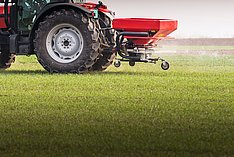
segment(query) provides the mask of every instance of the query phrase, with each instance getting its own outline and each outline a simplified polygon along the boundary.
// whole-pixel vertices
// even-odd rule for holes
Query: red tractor
[[[97,4],[91,3],[86,3],[81,0],[76,1],[72,0],[1,0],[0,13],[0,68],[3,69],[9,68],[14,61],[16,55],[36,55],[39,62],[49,73],[82,73],[88,71],[102,71],[112,64],[113,61],[116,57],[115,66],[120,66],[120,61],[128,61],[131,66],[135,65],[135,62],[148,62],[155,63],[159,60],[163,60],[162,68],[165,70],[169,68],[169,64],[161,58],[153,58],[148,50],[156,45],[156,42],[165,37],[177,28],[177,21],[172,20],[154,19],[116,19],[112,20],[113,13],[101,2]],[[122,58],[116,59],[117,54]]]

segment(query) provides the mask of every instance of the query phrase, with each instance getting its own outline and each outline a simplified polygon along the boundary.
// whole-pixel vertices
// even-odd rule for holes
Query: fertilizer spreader
[[[119,67],[121,65],[121,61],[128,61],[130,66],[134,66],[136,62],[155,63],[160,60],[162,62],[161,66],[163,70],[169,70],[169,63],[165,60],[159,57],[152,57],[155,51],[153,48],[157,47],[157,42],[162,39],[168,38],[167,35],[168,35],[177,29],[177,20],[161,19],[157,19],[135,18],[121,18],[119,19],[113,19],[113,29],[117,30],[116,45],[116,53],[122,58],[118,59],[117,57],[114,63],[115,67]]]

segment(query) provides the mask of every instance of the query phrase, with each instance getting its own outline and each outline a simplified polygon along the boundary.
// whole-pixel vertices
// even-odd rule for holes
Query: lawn
[[[102,157],[153,157],[160,156],[164,157],[181,156],[187,157],[192,156],[234,156],[234,55],[227,56],[188,56],[174,55],[165,57],[171,64],[170,71],[162,71],[159,64],[154,65],[148,64],[137,64],[134,68],[124,64],[118,69],[111,67],[107,71],[80,75],[70,74],[66,75],[50,74],[43,70],[34,57],[18,57],[16,62],[10,70],[0,72],[0,157],[17,156],[40,156]]]

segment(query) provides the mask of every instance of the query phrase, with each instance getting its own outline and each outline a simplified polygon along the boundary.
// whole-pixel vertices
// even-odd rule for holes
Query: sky
[[[222,37],[227,38],[234,37],[234,0],[147,0],[143,1],[137,0],[102,0],[103,3],[107,5],[109,9],[116,12],[116,18],[125,17],[139,17],[160,18],[164,18],[175,19],[179,21],[178,30],[171,35],[178,38],[190,38],[205,37],[218,38]],[[97,0],[89,0],[92,2],[97,2]]]

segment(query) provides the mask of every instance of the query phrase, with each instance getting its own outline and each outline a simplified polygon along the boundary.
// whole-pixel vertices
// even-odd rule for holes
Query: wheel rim
[[[161,65],[162,69],[164,70],[168,70],[169,68],[169,63],[165,62],[164,61]]]
[[[49,55],[56,61],[60,63],[69,63],[75,61],[80,55],[83,49],[84,45],[84,41],[82,35],[78,29],[72,25],[70,24],[62,24],[58,25],[53,28],[52,29],[47,36],[46,43],[46,47]]]

